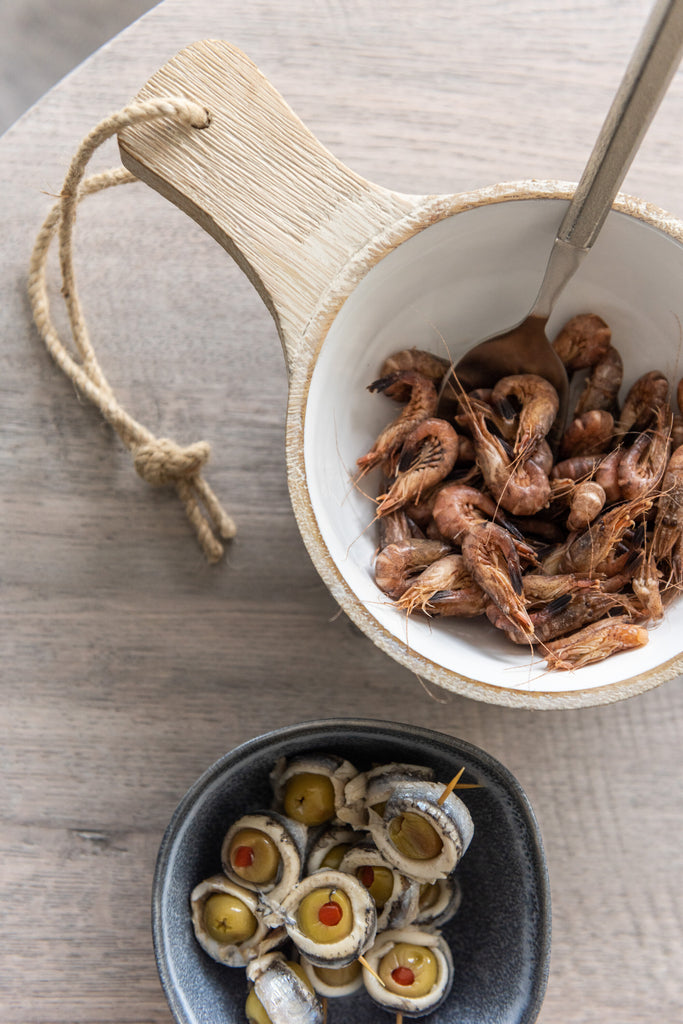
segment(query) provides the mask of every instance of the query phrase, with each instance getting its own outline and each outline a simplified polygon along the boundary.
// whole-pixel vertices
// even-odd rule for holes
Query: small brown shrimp
[[[655,428],[651,431],[645,431],[639,434],[632,446],[624,451],[618,464],[617,477],[622,497],[630,499],[651,491],[659,484],[666,470],[670,452],[671,413],[667,402],[657,409]]]
[[[606,502],[606,495],[602,486],[594,481],[589,480],[577,484],[572,493],[570,500],[570,509],[566,526],[571,531],[579,531],[587,528],[603,510]]]
[[[534,629],[534,642],[543,643],[553,640],[603,618],[613,608],[624,603],[620,597],[593,591],[588,590],[580,594],[568,594],[555,600],[542,609],[529,613]],[[491,611],[487,610],[490,621],[499,628],[504,629],[509,638],[520,645],[529,642],[522,631],[494,615]]]
[[[432,598],[439,593],[461,591],[475,586],[469,572],[466,568],[461,554],[449,554],[435,561],[420,573],[396,602],[397,606],[405,609],[410,614],[416,610],[427,611]]]
[[[535,450],[540,441],[544,440],[555,421],[559,408],[559,398],[556,390],[551,383],[539,375],[529,373],[512,375],[501,378],[492,389],[491,401],[494,406],[500,401],[515,397],[521,406],[519,414],[517,431],[513,447],[516,456],[523,460],[528,459]]]
[[[638,571],[633,575],[631,584],[638,603],[642,609],[644,621],[655,624],[663,618],[664,612],[660,588],[662,574],[657,568],[652,550],[651,548],[648,557],[641,559]]]
[[[532,614],[536,636],[540,642],[555,640],[601,619],[614,608],[624,603],[620,596],[593,590],[579,594],[571,595],[566,602],[555,601],[544,609]]]
[[[590,578],[573,573],[548,576],[538,572],[534,572],[523,575],[523,589],[524,595],[530,607],[539,604],[545,604],[555,601],[557,598],[587,589],[595,589],[597,584]]]
[[[602,460],[599,456],[589,455],[576,455],[557,462],[551,471],[550,476],[551,480],[570,480],[576,482],[586,479],[592,476]]]
[[[480,388],[469,392],[465,395],[461,395],[458,400],[458,411],[455,416],[455,422],[461,427],[470,428],[471,417],[475,412],[481,415],[484,421],[492,424],[496,432],[508,442],[512,442],[517,432],[517,415],[508,403],[498,402],[495,408],[491,401],[492,389]]]
[[[420,422],[405,439],[397,464],[396,476],[377,508],[377,514],[381,517],[402,507],[409,501],[419,503],[422,496],[443,480],[452,470],[457,458],[459,443],[459,437],[455,430],[446,420],[430,417]]]
[[[582,314],[569,319],[552,343],[556,352],[568,371],[594,367],[604,356],[611,343],[611,328],[596,314]]]
[[[622,496],[618,478],[618,472],[622,451],[620,448],[616,448],[601,459],[596,467],[593,479],[602,487],[605,492],[607,504],[612,504],[620,500]]]
[[[400,598],[410,584],[412,578],[433,562],[447,554],[452,550],[448,544],[438,541],[416,538],[387,545],[378,554],[375,561],[375,580],[380,590],[394,600]]]
[[[395,352],[386,359],[382,365],[380,372],[380,379],[399,371],[414,371],[434,382],[437,389],[451,365],[448,359],[440,357],[428,351],[413,347]],[[398,385],[392,392],[391,397],[400,402],[406,402],[410,396],[408,386]]]
[[[515,540],[509,532],[493,522],[475,524],[464,536],[462,542],[462,554],[465,565],[473,579],[509,619],[516,626],[531,637],[533,633],[533,626],[525,605],[520,560]]]
[[[534,515],[547,505],[550,499],[550,485],[548,475],[532,458],[525,461],[514,459],[504,441],[494,436],[489,430],[482,415],[475,411],[470,418],[470,422],[478,464],[488,487],[496,500],[505,510],[515,515]]]
[[[661,485],[661,493],[657,500],[657,507],[652,546],[655,558],[658,562],[669,558],[683,535],[683,447],[678,447],[670,456]]]
[[[391,544],[422,536],[420,529],[406,513],[404,509],[399,509],[394,512],[386,515],[378,521],[379,541],[378,545],[380,550]]]
[[[551,482],[554,500],[556,494],[555,481],[560,485],[559,490],[561,494],[562,489],[561,485],[565,481],[572,480],[578,483],[591,478],[605,490],[607,504],[611,504],[621,499],[621,491],[618,481],[618,466],[621,456],[621,449],[615,449],[604,456],[577,456],[563,460],[555,465],[551,473]]]
[[[616,653],[641,647],[647,644],[649,638],[648,631],[641,626],[635,625],[625,616],[616,616],[593,623],[566,638],[547,643],[544,648],[544,654],[549,668],[559,670],[574,670],[589,664],[601,661]]]
[[[442,535],[455,542],[475,526],[497,517],[497,509],[493,499],[476,488],[456,483],[449,483],[440,489],[432,509],[432,514],[437,527]]]
[[[428,614],[442,617],[473,618],[483,614],[490,599],[487,594],[473,581],[469,587],[463,587],[457,590],[444,590],[432,595],[429,603],[425,610]]]
[[[668,402],[669,392],[669,382],[665,375],[657,369],[644,374],[633,384],[626,397],[616,428],[616,436],[622,436],[630,431],[641,431],[650,426],[656,415],[657,411],[664,403]]]
[[[415,371],[397,371],[375,381],[367,387],[370,392],[381,392],[390,397],[395,396],[396,389],[410,388],[410,398],[397,418],[382,430],[371,449],[357,460],[358,467],[365,472],[383,463],[387,465],[389,475],[393,475],[393,463],[406,437],[423,420],[434,415],[438,401],[438,395],[434,382]]]
[[[593,409],[606,410],[614,413],[617,408],[617,401],[623,378],[623,362],[617,349],[610,345],[605,354],[594,366],[592,372],[585,382],[583,390],[577,401],[574,414],[579,416]]]
[[[569,542],[559,560],[558,570],[562,572],[597,573],[609,558],[628,530],[633,526],[637,519],[652,507],[653,498],[649,496],[641,496],[633,500],[622,503],[607,510],[587,529]]]
[[[574,419],[566,429],[561,442],[559,454],[561,458],[597,455],[606,451],[614,431],[614,419],[611,413],[605,410],[593,409]]]

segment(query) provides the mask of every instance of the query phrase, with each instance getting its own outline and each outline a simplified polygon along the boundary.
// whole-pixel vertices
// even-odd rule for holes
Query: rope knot
[[[210,445],[203,440],[183,448],[169,438],[158,438],[137,446],[133,453],[134,467],[138,474],[147,482],[157,487],[185,480],[190,480],[198,475],[210,456]]]

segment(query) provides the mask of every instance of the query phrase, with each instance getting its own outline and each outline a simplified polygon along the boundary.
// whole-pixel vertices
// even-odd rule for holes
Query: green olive
[[[263,832],[257,829],[245,828],[238,831],[232,839],[230,844],[229,855],[230,864],[234,873],[244,880],[256,884],[266,884],[275,880],[280,866],[281,858],[274,842]]]
[[[387,955],[380,961],[378,973],[387,989],[391,992],[412,998],[418,998],[431,992],[438,979],[438,962],[433,952],[426,947],[408,943],[397,943]]]
[[[431,909],[436,903],[440,895],[440,887],[438,882],[433,883],[426,883],[420,886],[419,901],[419,909],[422,911]]]
[[[337,870],[344,856],[351,847],[352,844],[341,843],[330,848],[321,862],[320,867],[324,867]]]
[[[257,996],[254,988],[252,987],[249,992],[245,1006],[246,1017],[249,1024],[271,1024],[271,1020]]]
[[[386,806],[387,801],[383,801],[371,806],[371,808],[375,813],[381,817],[383,817]]]
[[[317,966],[314,967],[315,975],[325,984],[331,987],[341,987],[352,982],[357,978],[361,971],[361,963],[357,960],[344,967],[336,968]]]
[[[291,777],[285,786],[284,801],[284,811],[287,816],[308,826],[320,825],[328,821],[335,815],[335,799],[334,790],[331,780],[326,776],[310,772],[303,772]]]
[[[366,865],[359,868],[356,873],[357,877],[368,890],[373,899],[378,910],[383,908],[393,892],[394,884],[394,877],[392,872],[388,867],[370,865]]]
[[[218,942],[236,944],[249,939],[255,932],[257,928],[257,920],[251,911],[242,900],[231,894],[216,892],[209,897],[204,905],[203,916],[206,929],[211,937]]]
[[[413,812],[405,812],[390,820],[388,828],[389,838],[398,851],[410,859],[419,860],[429,860],[438,856],[443,847],[442,840],[432,825],[422,816]]]
[[[304,935],[315,942],[325,944],[337,942],[350,934],[353,926],[353,913],[350,900],[342,890],[331,888],[321,888],[312,891],[302,899],[297,912],[298,927]]]

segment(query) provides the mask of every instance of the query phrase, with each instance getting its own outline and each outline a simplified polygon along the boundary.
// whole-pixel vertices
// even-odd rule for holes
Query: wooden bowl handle
[[[199,41],[179,53],[147,82],[136,99],[181,95],[205,107],[211,115],[210,126],[201,130],[181,130],[164,120],[124,129],[118,137],[123,165],[194,218],[234,257],[258,290],[275,319],[290,370],[306,324],[328,288],[353,255],[382,231],[414,209],[416,199],[378,187],[348,169],[317,141],[256,66],[242,52],[224,41]]]

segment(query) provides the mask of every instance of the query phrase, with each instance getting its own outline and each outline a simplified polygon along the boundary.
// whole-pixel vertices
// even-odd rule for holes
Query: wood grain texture
[[[551,973],[540,1024],[658,1024],[679,1019],[683,1008],[683,928],[680,776],[683,704],[680,680],[621,704],[575,712],[513,711],[432,692],[375,648],[339,611],[306,556],[290,507],[284,461],[285,369],[273,320],[252,285],[216,244],[179,211],[141,184],[90,199],[75,230],[79,281],[98,357],[130,411],[157,432],[187,443],[205,437],[214,445],[206,476],[237,521],[238,533],[222,565],[207,567],[174,497],[143,484],[111,432],[51,364],[31,326],[24,286],[30,247],[78,141],[101,117],[126,103],[163,62],[196,38],[226,38],[250,55],[320,141],[353,171],[388,189],[412,194],[445,193],[531,177],[577,179],[650,5],[642,0],[436,2],[428,5],[362,0],[216,3],[211,0],[167,0],[40,101],[0,142],[4,203],[0,309],[3,352],[2,526],[1,883],[0,1023],[171,1022],[151,951],[149,899],[155,854],[174,806],[194,779],[225,750],[270,728],[311,718],[362,714],[439,728],[483,747],[517,774],[537,813],[548,853],[554,913]],[[683,77],[679,71],[624,185],[626,190],[683,215]],[[118,162],[114,146],[97,161]]]

